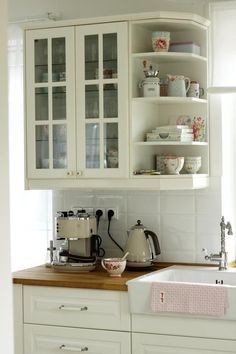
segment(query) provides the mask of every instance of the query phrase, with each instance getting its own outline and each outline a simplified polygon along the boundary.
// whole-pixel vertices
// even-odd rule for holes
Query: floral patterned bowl
[[[120,277],[124,270],[125,270],[126,264],[126,259],[123,260],[122,258],[106,258],[101,260],[101,264],[104,269],[108,272],[110,276]]]

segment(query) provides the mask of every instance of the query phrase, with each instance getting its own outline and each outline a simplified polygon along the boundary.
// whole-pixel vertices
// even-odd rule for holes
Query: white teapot
[[[187,77],[182,76],[184,75],[173,75],[167,74],[168,82],[168,96],[177,97],[186,97],[189,89],[190,87],[190,79]]]

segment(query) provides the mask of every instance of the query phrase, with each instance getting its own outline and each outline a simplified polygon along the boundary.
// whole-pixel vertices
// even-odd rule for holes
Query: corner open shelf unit
[[[209,166],[209,147],[208,104],[206,92],[207,84],[207,37],[208,25],[203,21],[197,21],[193,18],[186,19],[180,14],[175,19],[165,18],[150,19],[133,21],[130,24],[130,117],[130,167],[131,179],[139,181],[140,185],[144,184],[157,185],[159,189],[187,189],[202,188],[208,186]],[[168,75],[182,75],[200,83],[200,87],[205,91],[201,98],[185,97],[169,97],[165,96],[155,97],[144,97],[138,84],[144,79],[143,66],[144,60],[159,72],[159,78],[165,79]],[[199,118],[204,121],[204,137],[199,138],[192,142],[168,141],[146,141],[146,134],[159,126],[167,125],[188,124]],[[197,174],[186,174],[183,169],[179,175],[162,175],[136,174],[136,171],[156,170],[156,157],[165,155],[188,156],[202,156],[202,166]],[[151,39],[153,31],[166,31],[170,32],[171,41],[175,42],[180,41],[197,43],[200,47],[200,54],[176,52],[153,52]]]

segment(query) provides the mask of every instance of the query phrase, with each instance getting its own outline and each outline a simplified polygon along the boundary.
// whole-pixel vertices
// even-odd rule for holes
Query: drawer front
[[[236,341],[198,338],[190,338],[188,337],[174,336],[156,335],[136,333],[132,335],[132,354],[190,354],[215,354],[216,352],[220,354],[227,353],[236,353]]]
[[[99,290],[76,289],[30,286],[24,286],[24,323],[40,324],[90,328],[101,329],[121,330],[130,331],[130,317],[128,307],[128,298],[126,292]]]
[[[130,334],[126,332],[121,332],[98,330],[79,329],[71,328],[66,328],[47,326],[26,324],[24,327],[24,337],[25,349],[24,354],[74,354],[84,352],[98,354],[130,354]]]

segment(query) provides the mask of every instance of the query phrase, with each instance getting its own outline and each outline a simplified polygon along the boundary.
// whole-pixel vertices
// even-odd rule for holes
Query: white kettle
[[[125,248],[125,252],[129,252],[127,259],[127,264],[134,267],[137,266],[151,266],[153,261],[155,261],[157,257],[161,252],[157,235],[152,231],[147,229],[142,225],[140,220],[137,220],[137,224],[132,227],[128,232],[128,239]]]

